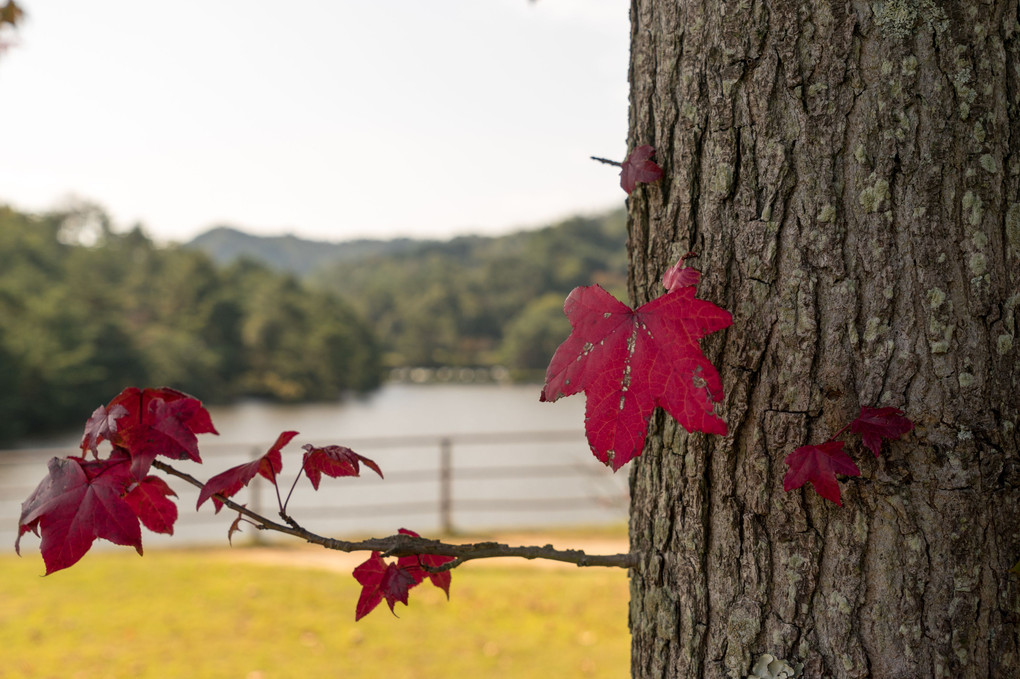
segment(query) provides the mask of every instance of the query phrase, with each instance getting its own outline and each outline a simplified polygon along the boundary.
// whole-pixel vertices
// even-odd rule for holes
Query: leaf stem
[[[828,440],[833,441],[845,432],[850,429],[852,423],[848,423],[848,424],[831,436]]]
[[[576,564],[580,567],[612,567],[629,568],[638,566],[638,555],[631,553],[604,555],[588,555],[582,550],[561,550],[554,548],[551,544],[543,546],[511,546],[494,542],[485,542],[469,544],[454,544],[402,534],[393,535],[383,538],[371,538],[359,541],[347,541],[324,537],[311,532],[296,524],[286,525],[275,522],[217,493],[216,498],[226,506],[251,520],[257,527],[290,535],[325,548],[345,552],[376,551],[388,556],[414,556],[423,554],[454,557],[455,561],[436,568],[428,568],[428,572],[442,572],[470,560],[483,558],[514,557],[529,559],[542,559]],[[156,459],[152,465],[165,473],[175,476],[200,489],[204,486],[198,479]]]
[[[305,471],[305,459],[303,456],[302,461],[302,465],[301,469],[295,478],[284,502],[281,507],[281,516],[286,517],[286,510],[297,483]]]
[[[272,475],[272,481],[275,491],[281,515],[285,514],[286,505],[282,502],[278,485],[276,472],[271,463],[269,465],[270,471]],[[289,501],[289,494],[288,499]]]

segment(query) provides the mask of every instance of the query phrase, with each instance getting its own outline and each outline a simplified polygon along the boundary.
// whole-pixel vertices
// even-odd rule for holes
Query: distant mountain
[[[397,255],[413,250],[430,241],[415,240],[404,238],[389,240],[371,240],[365,239],[341,242],[307,240],[291,235],[265,237],[253,235],[231,227],[221,226],[206,231],[184,245],[185,248],[197,250],[205,253],[221,264],[228,264],[241,259],[250,259],[264,263],[275,269],[303,276],[325,264],[361,259],[368,257]]]

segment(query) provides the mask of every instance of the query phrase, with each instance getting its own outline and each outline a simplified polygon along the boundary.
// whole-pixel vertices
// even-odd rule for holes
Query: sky
[[[18,0],[28,16],[0,60],[0,203],[39,212],[86,200],[102,206],[122,230],[140,222],[157,241],[185,241],[213,226],[228,225],[263,235],[290,233],[312,239],[443,237],[468,233],[500,233],[623,205],[617,169],[589,160],[592,155],[621,159],[626,155],[629,24],[625,0],[374,0],[177,0],[171,4],[128,0]]]

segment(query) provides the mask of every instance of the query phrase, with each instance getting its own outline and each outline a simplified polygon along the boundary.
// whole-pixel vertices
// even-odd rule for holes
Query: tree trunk
[[[1017,0],[764,1],[632,0],[631,115],[629,146],[652,144],[664,179],[637,189],[630,199],[631,295],[638,304],[661,294],[661,274],[683,253],[696,250],[704,276],[698,295],[732,311],[735,324],[701,343],[723,377],[727,397],[719,409],[730,429],[726,437],[686,433],[660,411],[654,416],[645,453],[631,465],[631,543],[643,560],[631,573],[632,668],[634,677],[746,677],[764,653],[785,661],[807,677],[1020,677],[1020,579],[1008,571],[1020,558],[1020,462],[1017,427],[1020,408],[1017,333],[1020,268],[1020,31]],[[842,436],[863,475],[841,479],[843,507],[821,498],[809,486],[784,493],[785,456],[801,445],[822,443],[857,415],[861,405],[901,407],[917,428],[873,457],[853,434]]]

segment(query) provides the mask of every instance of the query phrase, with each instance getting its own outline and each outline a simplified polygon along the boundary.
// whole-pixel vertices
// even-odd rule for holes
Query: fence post
[[[452,507],[452,440],[448,437],[442,437],[439,442],[440,449],[439,472],[439,510],[442,534],[449,535],[453,534]]]
[[[254,480],[249,487],[249,509],[258,514],[262,515],[262,495],[263,479],[257,474]],[[261,544],[264,542],[260,530],[253,530],[251,536],[252,543]],[[250,451],[250,457],[252,461],[257,460],[262,454],[260,448],[256,447],[252,447]]]

